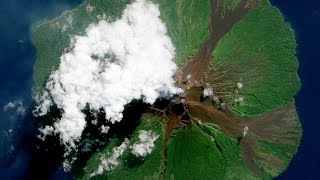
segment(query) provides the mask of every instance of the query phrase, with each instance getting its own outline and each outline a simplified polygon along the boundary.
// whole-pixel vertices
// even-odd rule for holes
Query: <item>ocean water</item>
[[[293,159],[287,170],[276,179],[313,179],[320,179],[320,140],[319,136],[320,118],[320,98],[319,94],[320,90],[320,14],[320,0],[272,0],[272,3],[278,7],[295,31],[298,46],[297,50],[297,54],[300,63],[299,74],[302,84],[301,90],[300,91],[295,98],[298,111],[303,130],[303,134],[298,153]]]
[[[48,157],[44,157],[36,153],[35,146],[36,121],[32,116],[31,111],[33,107],[32,100],[32,79],[33,67],[35,59],[35,49],[31,42],[31,25],[37,21],[56,16],[65,10],[74,7],[79,4],[81,0],[2,0],[0,8],[0,110],[0,179],[35,179],[72,179],[70,175],[64,173],[58,165]],[[284,15],[286,19],[292,26],[296,32],[298,46],[297,52],[300,62],[299,75],[302,82],[302,88],[296,98],[296,103],[304,132],[300,147],[298,153],[293,159],[287,171],[280,175],[277,179],[320,179],[320,175],[318,171],[320,167],[320,139],[317,134],[320,126],[320,98],[319,94],[320,90],[319,80],[320,74],[320,0],[307,0],[303,1],[295,0],[272,0],[272,3],[278,7]]]
[[[34,179],[40,177],[36,179],[65,179],[69,177],[63,173],[55,164],[45,159],[40,160],[36,153],[34,144],[36,129],[36,123],[31,113],[33,107],[32,102],[32,79],[33,67],[35,59],[35,49],[31,42],[31,28],[32,24],[44,19],[55,17],[63,11],[74,7],[79,4],[81,0],[2,0],[0,7],[0,135],[0,179]]]

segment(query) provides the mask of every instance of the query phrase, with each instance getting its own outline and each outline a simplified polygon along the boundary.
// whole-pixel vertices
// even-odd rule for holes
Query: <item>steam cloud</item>
[[[52,128],[46,126],[46,133],[59,133],[62,141],[67,145],[75,146],[74,142],[79,139],[86,125],[85,116],[81,111],[88,105],[92,111],[99,111],[102,107],[106,114],[105,118],[113,123],[121,121],[123,114],[124,106],[135,99],[142,99],[147,103],[153,104],[157,98],[161,97],[165,98],[181,92],[181,89],[175,87],[173,78],[172,77],[177,68],[173,61],[175,52],[175,49],[170,39],[167,35],[167,30],[165,25],[160,18],[160,12],[157,5],[143,0],[136,0],[134,3],[127,5],[121,18],[114,22],[108,22],[103,20],[96,24],[89,26],[86,30],[86,35],[74,37],[71,45],[72,49],[71,51],[62,55],[60,59],[60,68],[52,73],[46,85],[46,89],[41,97],[38,98],[39,104],[36,109],[37,115],[41,116],[47,114],[51,105],[56,104],[58,108],[63,109],[62,118],[53,124]]]

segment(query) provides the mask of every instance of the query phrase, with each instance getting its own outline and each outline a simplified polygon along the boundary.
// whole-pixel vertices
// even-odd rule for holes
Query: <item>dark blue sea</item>
[[[31,113],[33,107],[32,100],[32,79],[33,67],[35,60],[35,48],[32,44],[31,39],[31,26],[35,23],[41,20],[55,17],[67,9],[70,9],[79,4],[82,0],[2,0],[0,3],[0,179],[71,179],[71,177],[65,174],[55,161],[38,154],[35,142],[36,140],[37,124]]]
[[[302,87],[296,98],[296,104],[303,130],[303,134],[301,144],[299,148],[298,153],[293,159],[288,169],[276,179],[280,180],[285,179],[309,179],[311,180],[320,179],[320,97],[319,93],[320,91],[320,0],[272,0],[272,3],[277,6],[284,15],[286,19],[291,25],[295,31],[298,46],[297,50],[297,54],[300,63],[299,74],[302,83]]]
[[[0,7],[0,135],[0,179],[73,179],[70,175],[66,174],[52,158],[39,155],[37,149],[35,141],[37,123],[31,113],[33,107],[32,100],[32,79],[33,67],[35,60],[35,49],[31,41],[31,28],[32,24],[44,19],[55,17],[63,11],[74,7],[79,4],[82,0],[2,0]],[[299,74],[302,83],[302,87],[295,99],[303,129],[303,135],[300,147],[297,154],[292,161],[287,170],[276,179],[320,179],[320,0],[271,0],[273,4],[279,8],[287,20],[295,30],[298,44],[297,53],[300,63]]]

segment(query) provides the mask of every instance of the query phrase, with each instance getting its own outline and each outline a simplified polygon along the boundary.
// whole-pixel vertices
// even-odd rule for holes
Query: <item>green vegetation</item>
[[[223,133],[215,126],[208,124],[202,124],[204,125],[181,128],[169,142],[167,146],[167,164],[166,175],[167,179],[257,179],[247,168],[246,170],[240,154],[240,147],[237,141],[229,137]]]
[[[86,0],[83,4],[72,10],[64,12],[62,15],[54,19],[34,26],[33,31],[33,41],[37,50],[37,58],[34,68],[34,87],[36,90],[44,87],[47,79],[52,71],[58,68],[60,62],[60,58],[63,53],[69,51],[71,38],[77,35],[83,35],[87,27],[91,24],[96,23],[102,19],[106,19],[111,22],[120,17],[127,4],[131,3],[134,0]],[[206,0],[191,1],[185,0],[178,1],[166,0],[152,0],[156,3],[160,5],[161,17],[166,24],[168,29],[168,34],[176,48],[176,62],[181,63],[186,61],[190,57],[198,51],[199,45],[206,37],[208,33],[208,27],[210,8],[209,2]]]
[[[293,135],[285,141],[273,141],[269,139],[259,139],[260,149],[261,152],[270,153],[274,154],[274,155],[287,164],[290,162],[293,156],[294,152],[296,152],[297,148],[297,144],[299,144],[301,137],[300,128],[300,124],[297,124],[296,127],[297,127],[295,132],[289,132],[286,134],[292,133]],[[298,122],[297,114],[294,119],[290,119],[293,123]]]
[[[269,112],[290,102],[300,86],[297,74],[298,63],[295,54],[296,43],[294,38],[294,34],[277,9],[271,6],[267,0],[260,0],[260,4],[251,10],[223,37],[219,41],[214,49],[210,63],[210,72],[208,76],[208,80],[214,90],[214,94],[220,96],[232,113],[238,116],[258,116],[265,112]],[[150,130],[157,133],[159,137],[155,143],[155,147],[151,154],[144,158],[138,158],[132,155],[128,147],[119,159],[119,164],[113,171],[92,177],[95,179],[157,179],[161,177],[167,179],[268,179],[278,175],[283,169],[274,167],[263,160],[255,162],[262,172],[258,177],[246,167],[241,156],[241,150],[238,141],[226,135],[219,128],[212,124],[193,125],[175,129],[166,147],[165,158],[162,150],[164,129],[163,120],[156,116],[145,114],[135,132],[129,138],[129,144],[136,142],[140,130]],[[67,11],[55,19],[41,23],[33,28],[33,40],[37,50],[37,57],[34,74],[34,88],[39,89],[44,87],[47,79],[52,71],[58,68],[61,55],[66,52],[70,51],[70,40],[77,35],[83,35],[90,24],[95,23],[102,19],[113,21],[120,17],[126,5],[134,0],[86,0],[83,4],[71,11]],[[159,5],[162,20],[166,23],[169,35],[176,49],[176,64],[184,64],[190,57],[198,52],[199,46],[208,36],[210,5],[208,0],[151,0]],[[297,128],[286,141],[270,139],[266,139],[253,135],[257,143],[259,153],[271,154],[283,162],[285,166],[289,163],[299,144],[300,136],[300,124],[294,124]],[[119,146],[124,140],[114,136],[101,148],[96,151],[79,171],[72,172],[77,179],[90,179],[90,175],[96,170],[101,162],[100,158],[111,152],[113,148]],[[222,8],[221,16],[225,16],[225,11],[234,9],[243,0],[218,0],[218,8]],[[298,118],[294,109],[294,118],[287,118],[291,122],[298,122]],[[237,89],[237,83],[243,84],[243,88]]]
[[[210,5],[208,0],[151,0],[161,5],[160,6],[161,18],[167,24],[168,34],[172,41],[176,49],[176,63],[180,64],[185,62],[198,52],[200,45],[205,39],[208,35],[208,29],[210,13]]]
[[[297,74],[298,63],[295,54],[295,49],[296,45],[293,31],[290,28],[289,24],[284,21],[280,13],[275,7],[271,6],[267,0],[262,0],[259,6],[249,11],[246,16],[233,27],[231,31],[224,36],[218,43],[212,55],[211,70],[209,80],[216,92],[226,103],[234,113],[247,116],[254,116],[271,110],[292,101],[292,97],[296,94],[299,88],[299,80]],[[238,93],[234,90],[238,81],[244,85]],[[235,99],[243,97],[243,102],[235,102]]]
[[[119,159],[119,165],[113,170],[107,173],[103,173],[102,175],[98,175],[91,177],[89,176],[95,171],[96,171],[101,162],[100,158],[109,153],[111,153],[113,148],[118,146],[123,142],[118,139],[114,138],[103,148],[97,151],[87,162],[84,168],[82,173],[77,172],[73,172],[77,179],[119,179],[121,176],[121,179],[126,179],[130,180],[135,179],[159,179],[160,175],[163,166],[162,155],[163,131],[163,124],[161,118],[146,114],[141,118],[141,122],[133,134],[129,138],[129,143],[130,145],[138,141],[139,130],[150,130],[156,133],[159,137],[155,142],[155,146],[151,154],[148,155],[144,158],[139,158],[132,155],[131,151],[128,147]]]
[[[282,161],[285,167],[288,166],[293,157],[297,150],[297,145],[299,144],[301,137],[301,129],[299,121],[298,116],[295,110],[292,110],[288,117],[284,118],[286,122],[281,122],[284,123],[290,123],[293,128],[291,130],[283,129],[279,129],[280,127],[275,127],[275,129],[278,128],[278,131],[280,131],[284,134],[280,140],[275,140],[257,137],[256,136],[258,143],[259,141],[259,151],[263,153],[271,154],[278,158],[278,159]],[[283,169],[278,169],[268,164],[261,162],[260,163],[260,167],[264,169],[268,173],[269,171],[269,174],[273,175],[273,177],[277,175],[283,171]]]

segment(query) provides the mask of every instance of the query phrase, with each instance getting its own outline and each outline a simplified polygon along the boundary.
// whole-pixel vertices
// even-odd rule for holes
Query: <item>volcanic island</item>
[[[106,120],[104,111],[93,113],[88,106],[82,111],[86,116],[87,123],[80,138],[76,143],[77,150],[68,152],[58,159],[62,162],[69,158],[69,170],[75,179],[271,179],[284,171],[297,151],[300,142],[302,131],[295,105],[294,98],[301,85],[297,74],[298,62],[296,55],[296,45],[294,33],[277,8],[273,6],[266,0],[144,0],[148,3],[155,3],[159,9],[161,20],[166,24],[167,32],[175,48],[175,56],[174,61],[178,67],[172,78],[182,91],[169,98],[161,98],[152,104],[145,103],[143,100],[135,99],[124,107],[123,117],[120,122],[112,123]],[[83,36],[87,27],[104,19],[113,22],[120,18],[125,8],[135,1],[129,0],[86,0],[74,9],[66,11],[57,18],[39,23],[33,27],[33,40],[37,50],[37,57],[34,70],[34,94],[41,94],[51,73],[59,67],[61,55],[71,50],[72,36]],[[53,133],[45,137],[43,146],[54,151],[57,157],[65,152],[65,148],[58,133]],[[42,125],[51,125],[60,119],[64,110],[53,104],[48,113],[38,118]],[[101,127],[107,128],[108,133],[101,133]],[[142,147],[143,151],[136,151],[135,147]]]

